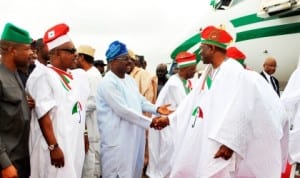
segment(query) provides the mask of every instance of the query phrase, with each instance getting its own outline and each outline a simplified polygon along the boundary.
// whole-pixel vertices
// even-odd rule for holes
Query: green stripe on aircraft
[[[282,25],[267,27],[263,28],[259,28],[251,30],[241,32],[237,33],[236,40],[236,42],[238,42],[252,39],[259,38],[274,36],[290,34],[296,33],[300,33],[300,22],[298,23],[294,23]]]
[[[275,18],[270,18],[264,19],[259,17],[258,18],[256,14],[252,14],[248,15],[241,17],[231,20],[231,22],[234,27],[238,27],[251,24],[260,22],[274,19]]]
[[[240,32],[236,34],[236,42],[239,42],[257,38],[260,38],[273,36],[284,35],[289,34],[300,33],[300,22],[298,23],[293,23],[287,24],[268,27],[254,29]],[[277,18],[279,17],[277,17],[265,19],[260,18],[255,15],[257,14],[253,14],[249,15],[238,18],[231,20],[231,24],[232,23],[234,27],[238,27],[263,21],[270,20]],[[185,41],[176,48],[171,54],[171,58],[174,59],[179,52],[188,50],[197,44],[201,42],[200,34],[198,33]],[[200,60],[199,50],[197,50],[193,52],[197,55],[197,60]],[[286,17],[293,16],[296,14],[291,14],[293,15],[289,15],[281,16],[282,17]],[[300,15],[298,11],[296,15]]]
[[[264,21],[266,21],[270,20],[283,18],[290,17],[298,15],[300,15],[300,11],[296,11],[285,15],[270,17],[265,19],[263,18],[257,17],[257,14],[252,14],[244,16],[231,20],[232,25],[235,27],[240,27],[246,25],[247,25]]]
[[[198,33],[196,34],[190,38],[185,41],[174,50],[171,54],[171,58],[174,59],[175,59],[176,55],[180,52],[189,50],[192,47],[201,41],[200,36],[200,34]]]

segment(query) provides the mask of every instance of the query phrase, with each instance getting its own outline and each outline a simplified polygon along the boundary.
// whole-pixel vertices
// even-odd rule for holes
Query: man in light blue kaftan
[[[154,113],[168,114],[169,110],[164,106],[158,107],[158,108],[146,100],[139,92],[136,84],[133,78],[126,74],[127,69],[130,63],[127,49],[125,45],[119,41],[115,41],[109,45],[109,48],[106,53],[108,63],[109,63],[111,71],[108,72],[100,83],[96,95],[96,103],[98,124],[101,137],[101,146],[102,178],[114,178],[118,177],[131,178],[140,178],[142,174],[145,145],[145,130],[154,124],[156,117],[152,120],[141,113],[144,111]]]

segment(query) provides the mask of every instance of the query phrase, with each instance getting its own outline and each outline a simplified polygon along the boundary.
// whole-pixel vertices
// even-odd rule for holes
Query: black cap
[[[94,62],[94,66],[106,66],[106,64],[102,61],[104,60],[95,60]]]

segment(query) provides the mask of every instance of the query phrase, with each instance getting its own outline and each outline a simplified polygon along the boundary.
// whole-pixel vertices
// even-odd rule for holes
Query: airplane
[[[210,11],[201,14],[201,21],[194,22],[199,24],[199,30],[186,39],[173,50],[170,56],[173,60],[178,52],[186,50],[195,53],[200,61],[199,48],[201,41],[199,32],[208,25],[222,26],[226,30],[234,37],[234,41],[231,45],[238,48],[246,54],[246,63],[249,68],[258,72],[262,71],[263,62],[267,56],[273,56],[277,61],[277,69],[274,75],[279,80],[281,92],[283,90],[292,72],[297,68],[300,51],[300,0],[211,0],[210,4],[208,4]],[[201,69],[203,64],[199,63]]]

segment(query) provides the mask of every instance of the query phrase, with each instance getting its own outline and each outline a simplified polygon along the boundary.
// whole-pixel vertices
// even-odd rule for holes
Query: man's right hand
[[[219,149],[215,155],[214,158],[220,158],[220,157],[224,159],[225,160],[227,160],[231,158],[233,153],[233,150],[228,147],[225,145],[221,145]]]
[[[57,168],[64,167],[64,155],[61,149],[59,148],[61,147],[57,147],[55,148],[51,151],[50,152],[51,164],[55,166]]]
[[[1,174],[2,178],[18,178],[18,176],[16,168],[12,165],[9,166],[1,170]]]
[[[152,119],[152,123],[151,123],[150,127],[156,129],[156,130],[160,130],[169,125],[169,121],[168,117],[165,117],[159,116],[157,117],[156,117]]]

